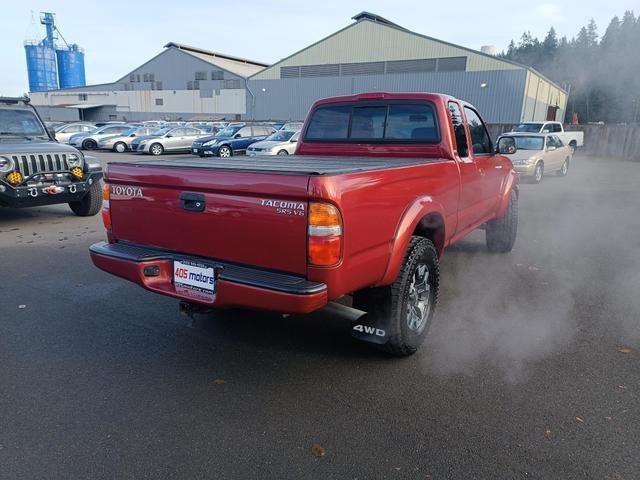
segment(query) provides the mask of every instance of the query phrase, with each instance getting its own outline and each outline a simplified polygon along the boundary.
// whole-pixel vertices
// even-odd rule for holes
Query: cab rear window
[[[313,112],[305,133],[305,141],[344,142],[360,143],[365,142],[395,142],[438,143],[440,139],[437,124],[437,118],[433,105],[427,102],[415,103],[347,104],[321,106]]]

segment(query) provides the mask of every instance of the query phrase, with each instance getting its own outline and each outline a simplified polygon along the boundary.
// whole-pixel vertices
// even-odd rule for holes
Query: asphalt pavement
[[[640,469],[640,163],[576,157],[567,178],[547,176],[540,185],[521,185],[519,238],[512,253],[488,254],[480,231],[447,250],[441,264],[441,299],[428,339],[421,351],[407,359],[393,359],[349,338],[350,322],[332,310],[290,317],[254,312],[219,312],[190,322],[178,313],[177,301],[151,293],[92,267],[87,246],[105,238],[100,217],[76,218],[65,205],[0,212],[0,479],[340,479],[639,479]],[[101,161],[130,160],[134,156],[97,153]]]

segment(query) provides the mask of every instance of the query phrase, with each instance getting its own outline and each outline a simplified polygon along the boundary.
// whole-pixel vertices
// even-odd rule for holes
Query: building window
[[[340,75],[347,76],[361,75],[384,74],[385,72],[385,62],[362,62],[360,63],[356,63],[340,64]]]
[[[187,90],[193,90],[193,83],[195,82],[191,81],[188,81],[187,84]]]
[[[447,58],[439,58],[437,64],[437,71],[465,71],[466,69],[467,57],[449,57]]]
[[[436,59],[418,59],[414,60],[408,60],[386,61],[386,73],[403,73],[426,72],[434,72],[436,69]]]
[[[148,75],[148,80],[149,82],[153,82],[155,79],[155,74],[151,73],[149,74]]]
[[[311,77],[334,76],[339,76],[340,66],[339,64],[322,64],[318,65],[306,65],[300,67],[300,77]]]
[[[155,89],[157,90],[161,90],[163,89],[163,85],[161,81],[157,81],[156,83],[155,81]]]
[[[163,100],[163,98],[156,98],[155,101],[155,105],[160,106],[164,105]]]
[[[300,77],[300,67],[298,66],[282,66],[284,67],[280,67],[280,78],[295,78]]]
[[[199,80],[195,80],[193,83],[193,88],[194,90],[198,90],[200,88],[200,84]]]
[[[138,82],[142,81],[140,79],[140,74],[136,74],[136,82],[140,83]]]
[[[132,73],[129,77],[129,81],[133,83],[134,81],[135,83],[135,75],[133,74]]]
[[[144,82],[148,82],[149,81],[148,78],[148,74],[146,73],[144,74],[143,75],[143,80]]]
[[[222,88],[227,89],[239,89],[241,88],[241,84],[239,79],[234,79],[230,80],[224,80]]]
[[[221,70],[216,70],[211,72],[211,80],[223,80],[224,78],[224,72]]]
[[[195,72],[195,80],[206,80],[207,78],[207,73],[203,71],[198,71],[200,72]]]
[[[78,95],[78,100],[81,101],[87,101],[88,99],[88,95],[83,93]]]

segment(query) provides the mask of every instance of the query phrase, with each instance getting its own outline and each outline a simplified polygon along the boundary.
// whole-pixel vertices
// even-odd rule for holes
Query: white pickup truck
[[[544,122],[525,122],[520,124],[512,130],[513,132],[528,133],[552,133],[557,135],[562,141],[564,145],[570,146],[573,150],[584,145],[584,132],[574,131],[565,131],[561,122],[549,121]]]

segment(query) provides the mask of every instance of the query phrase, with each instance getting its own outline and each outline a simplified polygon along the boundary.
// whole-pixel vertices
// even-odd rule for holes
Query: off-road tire
[[[568,172],[570,165],[570,161],[569,157],[567,157],[564,162],[560,170],[557,171],[556,174],[561,177],[565,177],[568,173]]]
[[[495,253],[506,253],[511,251],[514,247],[517,235],[518,215],[518,198],[515,192],[512,192],[504,215],[500,218],[492,220],[487,223],[485,231],[486,239],[486,244],[489,251]]]
[[[383,316],[388,323],[388,339],[386,343],[377,347],[393,356],[404,357],[414,354],[426,338],[437,305],[439,284],[439,267],[437,251],[432,241],[423,237],[413,236],[409,243],[401,269],[394,283],[389,286],[366,289],[355,293],[353,299],[353,307],[367,312],[372,316]],[[408,322],[408,301],[411,282],[420,264],[427,264],[428,274],[430,308],[424,325],[419,333],[409,329]]]
[[[126,152],[127,148],[126,144],[123,142],[116,142],[113,147],[113,151],[117,153],[122,153]]]
[[[164,147],[159,143],[152,143],[149,148],[149,152],[151,155],[158,156],[163,154],[164,152]],[[160,148],[158,150],[157,146],[158,147]]]
[[[84,217],[96,215],[101,210],[103,201],[100,182],[95,182],[90,188],[87,194],[80,201],[74,202],[70,202],[69,205],[70,209],[78,216]]]
[[[93,150],[97,148],[97,144],[94,140],[88,139],[82,142],[81,146],[83,150]]]

